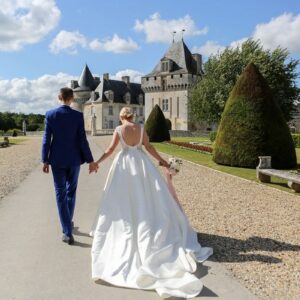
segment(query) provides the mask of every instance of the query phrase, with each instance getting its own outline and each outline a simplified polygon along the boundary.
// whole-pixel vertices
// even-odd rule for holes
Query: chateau
[[[182,39],[181,41],[174,42],[156,65],[152,72],[142,78],[142,88],[145,93],[145,120],[148,117],[153,107],[158,104],[162,110],[166,118],[170,120],[172,125],[172,130],[193,130],[194,126],[191,122],[189,116],[188,108],[189,90],[203,74],[202,65],[202,56],[199,54],[192,54]]]
[[[83,112],[85,121],[85,128],[87,132],[91,132],[92,135],[96,135],[100,131],[108,129],[113,129],[120,124],[119,117],[119,113],[123,106],[127,106],[131,107],[135,115],[135,121],[143,123],[144,121],[144,93],[141,88],[141,84],[132,83],[129,76],[123,76],[121,80],[113,80],[109,78],[109,74],[103,74],[103,78],[101,82],[100,77],[94,77],[91,73],[87,65],[86,64],[78,81],[73,79],[71,82],[71,87],[74,92],[74,99],[73,108],[79,111]]]
[[[131,107],[135,115],[135,122],[144,123],[154,106],[158,104],[162,110],[166,118],[170,120],[172,125],[172,130],[182,130],[186,131],[195,129],[194,124],[190,121],[188,109],[189,90],[203,74],[202,65],[202,56],[199,54],[192,54],[182,39],[177,42],[173,42],[171,46],[157,64],[151,73],[143,77],[141,84],[130,82],[130,76],[123,76],[121,80],[111,80],[108,73],[103,74],[103,80],[92,75],[86,64],[79,79],[71,81],[71,87],[74,92],[75,100],[73,104],[73,108],[83,112],[85,121],[85,129],[93,135],[100,131],[108,129],[113,129],[120,124],[119,117],[119,113],[123,106],[127,106]]]

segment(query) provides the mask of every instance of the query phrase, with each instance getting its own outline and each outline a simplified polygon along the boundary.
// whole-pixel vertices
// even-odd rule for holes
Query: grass
[[[153,143],[154,146],[158,151],[184,159],[195,163],[201,165],[226,173],[240,177],[246,179],[257,182],[259,182],[256,177],[256,170],[254,169],[233,167],[221,165],[216,164],[212,159],[212,155],[198,152],[191,150],[187,149],[183,149],[177,146],[169,144],[159,143]],[[294,193],[291,189],[287,185],[287,181],[279,179],[280,178],[272,178],[272,183],[265,184],[291,193]],[[297,158],[299,166],[300,164],[300,148],[296,148]],[[185,138],[185,141],[191,141],[191,138]],[[296,193],[294,194],[299,195],[300,193]],[[180,141],[176,139],[172,140]]]
[[[210,137],[172,137],[173,142],[174,141],[183,142],[194,142],[207,143],[211,144],[211,142],[209,138]]]

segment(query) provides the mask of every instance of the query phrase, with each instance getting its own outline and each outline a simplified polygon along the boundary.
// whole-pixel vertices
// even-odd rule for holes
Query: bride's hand
[[[170,164],[165,160],[163,159],[159,161],[159,165],[167,168],[170,168]]]

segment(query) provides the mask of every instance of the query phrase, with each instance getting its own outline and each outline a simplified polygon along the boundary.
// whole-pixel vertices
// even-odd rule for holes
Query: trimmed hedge
[[[294,145],[296,148],[300,148],[300,134],[291,134],[291,135],[293,139]]]
[[[212,143],[215,141],[217,133],[217,131],[212,131],[211,133],[210,131],[209,138]]]
[[[288,126],[278,105],[274,100],[271,92],[265,80],[255,65],[251,63],[245,69],[238,79],[226,103],[224,111],[222,115],[214,147],[213,159],[216,163],[233,166],[255,168],[258,163],[258,156],[268,155],[272,157],[272,167],[283,169],[296,167],[296,156],[294,144]]]
[[[150,142],[158,142],[169,141],[170,139],[170,135],[165,117],[163,113],[158,105],[155,105],[150,114],[145,124],[145,130],[146,130],[149,137]]]

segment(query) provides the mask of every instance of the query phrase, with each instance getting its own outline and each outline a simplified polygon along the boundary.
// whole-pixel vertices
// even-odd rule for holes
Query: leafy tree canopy
[[[257,66],[269,85],[273,94],[274,99],[278,104],[282,111],[284,116],[287,121],[291,119],[294,108],[294,102],[299,98],[300,90],[296,85],[296,80],[298,75],[296,69],[299,61],[289,57],[289,52],[285,49],[279,47],[273,51],[264,49],[259,41],[249,39],[236,48],[228,47],[222,52],[218,54],[210,56],[204,66],[204,76],[196,85],[192,91],[190,101],[189,101],[192,121],[196,121],[219,122],[222,113],[226,102],[232,89],[243,69],[251,62]]]

